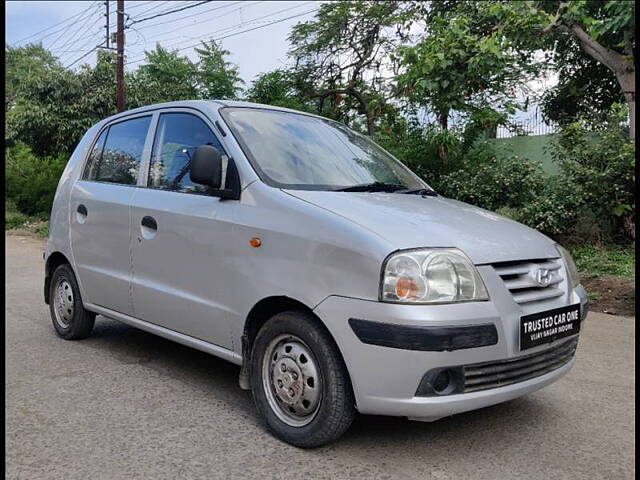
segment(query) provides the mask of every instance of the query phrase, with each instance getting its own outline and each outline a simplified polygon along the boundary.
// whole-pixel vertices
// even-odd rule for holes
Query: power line
[[[236,2],[229,4],[202,11],[182,17],[176,19],[172,19],[167,21],[154,23],[140,27],[141,30],[150,28],[171,23],[174,24],[182,21],[189,18],[200,15],[210,12],[216,11],[233,6],[244,2],[240,1],[236,1]]]
[[[290,8],[286,8],[255,18],[211,32],[210,35],[236,29],[251,24],[260,23],[259,21],[265,18],[271,17],[285,11],[290,11],[315,2],[309,1]],[[177,42],[165,45],[165,48],[170,48],[184,43],[194,39],[192,38],[188,38]],[[221,15],[214,17],[217,19],[221,18],[245,7],[245,4],[243,6]],[[189,27],[212,20],[208,18],[204,20],[190,24]],[[166,32],[162,32],[161,36],[165,34],[184,29],[185,26]],[[146,44],[148,40],[152,40],[158,36],[153,36],[146,39],[145,44]],[[249,4],[250,7],[261,2],[254,2],[253,4]]]
[[[102,29],[102,25],[98,32],[94,32],[92,35],[86,36],[81,36],[76,39],[83,26],[88,22],[86,20],[85,23],[77,29],[73,35],[63,44],[59,48],[63,48],[75,40],[76,44],[85,39],[90,39],[77,49],[82,52],[86,46],[94,42],[96,35],[100,34]],[[64,68],[69,68],[102,46],[102,41],[68,65]],[[97,22],[99,22],[103,15],[100,15],[91,25],[84,30],[83,34],[88,33],[91,28],[94,27]],[[98,11],[103,4],[100,1],[97,5]],[[61,53],[71,53],[74,51],[63,51]],[[61,59],[65,55],[61,55]]]
[[[187,26],[184,25],[174,29],[166,31],[163,31],[157,35],[152,36],[147,38],[148,40],[152,40],[159,37],[163,37],[166,35],[174,32],[183,30],[188,27],[190,28],[196,25],[204,23],[212,20],[213,19],[218,19],[231,14],[243,8],[247,8],[262,3],[259,1],[255,1],[255,2],[242,5],[242,6],[230,11],[223,14],[222,15],[218,14],[214,17],[209,17],[202,20],[198,21],[192,23]],[[186,41],[192,40],[194,38],[188,38],[188,39],[175,43],[178,44],[183,43]],[[171,39],[164,39],[167,41],[178,38],[182,38],[185,36],[183,35],[179,37],[174,37]],[[147,25],[147,29],[149,27],[155,26],[158,24]],[[145,38],[145,44],[147,43],[147,39]],[[311,1],[306,3],[312,3]],[[274,12],[272,15],[278,12]],[[251,23],[250,21],[245,23]]]
[[[311,10],[277,20],[264,25],[259,26],[231,34],[220,37],[213,39],[216,41],[224,39],[244,33],[263,28],[291,19],[306,15],[307,14],[318,11],[318,8],[316,8]],[[185,47],[186,49],[191,47]]]
[[[273,21],[269,23],[248,29],[238,32],[226,35],[215,38],[209,39],[209,41],[217,41],[222,40],[227,38],[270,26],[278,23],[305,15],[319,10],[316,8],[301,13]],[[177,52],[196,47],[201,45],[202,41],[195,44],[191,45],[175,50]],[[145,58],[144,56],[131,60],[124,65],[127,65],[133,63]]]
[[[210,41],[217,41],[221,40],[246,33],[263,28],[295,18],[296,18],[318,11],[318,7],[301,13],[275,20],[268,23],[251,28],[210,39]],[[259,19],[274,15],[284,10],[291,10],[289,9],[283,9],[261,17],[258,17],[247,22],[243,22],[234,26],[228,27],[218,30],[212,33],[217,33],[240,27],[249,23],[254,23]],[[65,68],[69,68],[74,65],[100,47],[101,46],[97,45],[65,67]],[[201,45],[201,41],[194,44],[183,47],[176,50],[177,52],[196,47]],[[141,56],[124,63],[127,65],[134,63],[145,58],[145,56]]]
[[[74,41],[77,42],[84,38],[83,36],[89,33],[90,29],[95,27],[96,23],[100,22],[102,17],[100,14],[90,25],[85,28],[80,37],[78,35],[82,29],[86,26],[91,18],[91,16],[87,17],[84,23],[80,26],[78,28],[73,35],[69,36],[67,40],[61,45],[57,48],[63,49],[73,44]],[[49,45],[49,49],[53,49],[53,44]],[[92,15],[98,11],[96,9],[96,12],[92,12]]]
[[[74,65],[81,60],[99,48],[99,46],[96,46],[78,58],[68,65],[63,68],[67,69]]]
[[[93,14],[97,12],[97,8],[99,8],[99,3],[95,3],[97,4],[92,5],[93,11],[89,12],[83,17],[77,20],[76,24],[84,20],[84,23],[78,27],[78,30],[76,30],[76,33],[86,24]],[[60,30],[61,32],[59,36],[49,44],[48,49],[52,50],[59,40],[64,36],[69,34],[69,27],[65,27]],[[67,42],[62,46],[66,46]]]
[[[51,46],[55,44],[64,34],[68,32],[69,26],[64,25],[61,29],[52,32],[39,39],[39,43],[42,44],[42,40],[52,35],[62,32],[47,48],[48,50],[52,51]],[[87,20],[89,19],[92,12],[88,12],[85,16],[78,19],[78,21]],[[90,8],[96,8],[93,4]],[[87,12],[86,8],[83,12]]]
[[[150,4],[167,3],[166,1],[164,2],[159,2],[156,0],[150,0],[152,1],[138,2],[131,2],[135,4],[126,7],[130,10],[128,11]]]
[[[169,1],[168,0],[166,1],[161,1],[147,2],[150,3],[154,3],[154,6],[139,13],[137,14],[139,15],[143,15],[151,11],[156,10],[165,4],[169,3]],[[133,7],[129,7],[129,10],[131,10],[136,7],[135,6]]]
[[[209,0],[204,0],[192,5],[185,6],[180,8],[164,12],[159,13],[155,15],[132,21],[129,25],[129,27],[132,25],[155,18],[168,15],[174,13],[175,13],[192,8],[196,7],[205,3],[208,3]]]
[[[28,36],[14,42],[13,41],[14,45],[36,36],[53,28],[69,21],[81,15],[90,9],[94,7],[93,4],[88,7],[80,12],[69,17],[59,22],[39,31],[32,34]],[[40,39],[41,40],[53,34],[55,34],[51,33]],[[61,30],[57,30],[56,33]]]
[[[59,57],[61,59],[66,56],[68,59],[68,55],[63,55],[65,54],[74,53],[80,51],[84,51],[90,45],[96,43],[98,44],[98,47],[103,47],[103,42],[100,42],[102,36],[101,27],[100,30],[96,32],[92,36],[88,37],[88,41],[82,44],[77,50],[73,51],[68,51],[60,52]]]

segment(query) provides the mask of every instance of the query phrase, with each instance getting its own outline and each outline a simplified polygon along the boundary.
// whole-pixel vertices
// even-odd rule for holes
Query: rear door
[[[141,160],[150,147],[151,136],[149,130],[152,116],[147,114],[120,120],[105,127],[98,136],[79,180],[73,186],[70,199],[70,231],[72,252],[77,274],[82,287],[85,301],[126,314],[133,313],[130,295],[131,260],[130,247],[130,204],[137,185]]]
[[[209,188],[191,182],[189,171],[190,156],[199,145],[210,144],[225,154],[223,146],[216,136],[209,120],[194,109],[170,109],[161,112],[157,120],[146,188],[137,188],[132,201],[131,223],[132,241],[132,296],[136,317],[178,332],[231,349],[229,298],[221,294],[224,282],[230,281],[226,271],[230,269],[229,250],[235,247],[232,240],[233,214],[238,202],[211,196]]]

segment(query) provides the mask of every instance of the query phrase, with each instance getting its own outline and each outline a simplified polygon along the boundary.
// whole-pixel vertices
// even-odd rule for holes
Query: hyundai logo
[[[536,282],[537,282],[539,286],[543,287],[547,287],[550,284],[552,275],[550,270],[543,268],[538,268],[535,275]]]

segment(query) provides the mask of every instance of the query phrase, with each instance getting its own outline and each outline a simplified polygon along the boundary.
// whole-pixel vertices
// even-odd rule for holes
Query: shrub
[[[546,178],[545,183],[531,199],[519,209],[519,221],[548,235],[555,237],[565,235],[574,229],[583,203],[581,189],[568,178],[562,176]]]
[[[605,243],[614,240],[635,239],[635,151],[625,125],[626,113],[623,108],[615,107],[606,122],[594,126],[582,119],[564,127],[552,145],[552,155],[561,168],[560,175],[545,177],[540,165],[523,158],[498,153],[485,143],[478,144],[465,154],[461,169],[442,177],[439,190],[445,195],[492,210],[536,229],[550,236],[571,242]]]
[[[17,208],[13,202],[9,200],[5,200],[5,229],[7,230],[21,227],[28,221],[28,217],[22,213],[17,210]]]
[[[439,190],[443,195],[476,205],[491,210],[496,210],[503,207],[518,208],[534,201],[543,188],[545,178],[540,164],[515,155],[508,156],[496,155],[495,151],[486,143],[480,143],[471,149],[465,156],[460,169],[443,176],[440,180]]]
[[[37,157],[31,152],[30,148],[21,142],[18,142],[6,150],[6,163],[5,170],[6,180],[5,199],[11,201],[19,211],[27,215],[49,216],[53,199],[59,178],[66,164],[66,157],[60,155],[56,157]]]
[[[456,133],[449,130],[445,130],[436,125],[423,126],[413,119],[402,129],[395,129],[390,132],[381,131],[376,134],[375,140],[434,188],[438,190],[441,177],[460,168],[461,164],[462,144]]]
[[[625,124],[626,112],[623,107],[614,106],[606,122],[591,126],[584,118],[565,126],[553,146],[552,154],[561,167],[561,172],[572,184],[571,197],[579,190],[581,209],[591,215],[595,219],[606,236],[635,238],[635,149],[633,143],[628,136]]]

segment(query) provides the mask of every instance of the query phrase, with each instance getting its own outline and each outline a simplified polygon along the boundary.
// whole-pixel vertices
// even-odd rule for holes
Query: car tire
[[[95,313],[87,311],[84,307],[74,272],[68,264],[63,264],[56,268],[51,278],[49,294],[49,304],[51,317],[55,331],[62,338],[69,340],[76,340],[83,339],[89,336],[93,328],[95,320]]]
[[[350,379],[342,357],[332,337],[311,313],[290,311],[277,314],[265,323],[258,333],[252,348],[250,367],[251,388],[256,406],[266,422],[267,427],[275,436],[292,445],[304,448],[321,446],[336,440],[349,428],[356,414],[354,397]]]

